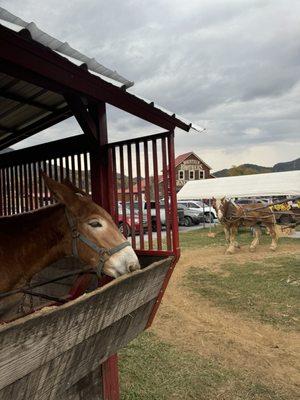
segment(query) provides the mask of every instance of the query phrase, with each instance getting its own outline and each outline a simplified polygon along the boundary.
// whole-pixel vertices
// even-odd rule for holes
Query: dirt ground
[[[158,337],[184,349],[214,360],[231,369],[238,370],[243,370],[246,375],[260,379],[269,386],[280,389],[281,393],[295,393],[295,400],[300,392],[300,334],[295,331],[284,331],[273,326],[250,320],[216,307],[205,299],[194,295],[182,285],[182,278],[191,266],[196,264],[216,271],[224,261],[224,257],[229,257],[234,262],[242,263],[251,260],[259,260],[274,256],[266,246],[261,245],[256,253],[249,253],[245,246],[236,254],[229,256],[224,256],[224,247],[204,248],[197,250],[183,250],[180,260],[174,271],[158,314],[153,325],[152,329]],[[282,256],[286,254],[299,254],[299,245],[291,243],[279,246],[277,254]]]

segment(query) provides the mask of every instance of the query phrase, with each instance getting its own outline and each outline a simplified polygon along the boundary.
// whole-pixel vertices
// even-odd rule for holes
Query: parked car
[[[151,227],[154,232],[157,230],[157,221],[156,206],[156,202],[154,201],[150,201],[149,203],[150,207],[151,221]],[[163,199],[159,204],[160,220],[161,226],[164,227],[166,226],[166,214],[165,207]],[[147,220],[147,203],[146,201],[142,201],[142,205],[143,219]],[[182,221],[184,216],[182,211],[178,210],[177,214],[179,223],[181,221]],[[134,201],[134,208],[137,213],[139,209],[139,205],[138,201]],[[128,202],[126,203],[127,207],[130,207],[130,203]]]
[[[123,213],[123,209],[121,204],[119,204],[118,209],[118,226],[121,233],[125,236],[131,236],[133,232],[133,225],[136,234],[140,232],[140,224],[141,222],[143,226],[143,230],[147,230],[147,221],[145,217],[144,216],[142,220],[140,223],[140,219],[138,213],[134,212],[134,221],[131,220],[131,215],[130,210],[127,206],[126,209],[126,214],[124,217]]]
[[[182,221],[179,220],[179,223],[185,226],[198,225],[204,219],[203,212],[199,211],[199,209],[191,209],[182,204],[179,203],[177,206],[178,210],[183,211],[184,216]]]
[[[217,218],[216,211],[212,208],[214,207],[210,207],[201,201],[179,200],[178,205],[180,204],[186,207],[191,210],[201,212],[203,215],[203,210],[204,212],[204,218],[205,222],[213,222],[213,220]]]

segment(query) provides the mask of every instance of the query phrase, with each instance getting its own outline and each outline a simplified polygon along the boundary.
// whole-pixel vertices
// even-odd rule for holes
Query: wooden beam
[[[72,113],[69,107],[63,107],[59,112],[53,113],[42,118],[26,127],[20,129],[14,128],[9,131],[13,133],[0,141],[0,150],[1,150],[29,137],[47,128],[72,116]]]
[[[76,119],[84,133],[88,135],[91,139],[96,140],[98,139],[98,135],[97,128],[95,122],[92,118],[82,100],[80,96],[76,96],[68,94],[65,94],[65,98]]]
[[[92,195],[94,201],[110,212],[110,204],[109,200],[110,196],[110,190],[111,184],[108,180],[108,153],[104,147],[107,143],[108,139],[106,113],[106,107],[104,102],[90,106],[90,111],[97,128],[97,135],[98,141],[97,146],[94,147],[91,152],[91,173]]]
[[[2,168],[8,166],[40,161],[51,158],[56,158],[79,153],[89,151],[92,146],[85,135],[82,134],[58,140],[52,142],[29,147],[25,148],[26,149],[17,150],[7,153],[0,154],[0,167]]]
[[[16,94],[0,89],[0,97],[7,99],[9,99],[22,104],[23,105],[28,105],[33,106],[40,109],[52,112],[54,112],[58,110],[54,107],[43,104],[35,100],[35,98],[39,97],[41,94],[36,95],[30,98],[26,98],[17,94]],[[45,93],[45,89],[43,89],[42,92]]]

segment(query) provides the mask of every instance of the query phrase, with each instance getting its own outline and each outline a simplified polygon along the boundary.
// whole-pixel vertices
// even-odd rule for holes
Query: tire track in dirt
[[[300,386],[300,334],[296,332],[287,332],[259,322],[244,319],[240,316],[218,308],[205,299],[195,295],[182,286],[182,280],[184,275],[192,265],[197,265],[217,271],[224,262],[224,247],[215,247],[213,248],[202,248],[198,250],[185,250],[174,272],[164,297],[162,305],[152,328],[160,338],[184,349],[219,362],[225,367],[235,370],[242,370],[248,375],[263,381],[270,386],[280,388],[281,392],[291,391],[296,393]],[[250,255],[245,245],[240,252],[230,257],[230,261],[243,263],[250,260],[260,260],[275,256],[269,250],[267,246],[261,246],[258,252]],[[282,245],[276,255],[300,254],[299,246],[289,245]]]

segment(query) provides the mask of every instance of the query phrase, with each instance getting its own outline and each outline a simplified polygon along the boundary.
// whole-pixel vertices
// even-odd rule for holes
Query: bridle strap
[[[105,262],[113,255],[125,248],[131,246],[130,242],[126,241],[112,248],[105,248],[99,246],[88,238],[83,235],[79,232],[78,233],[77,227],[76,220],[72,218],[65,207],[65,212],[68,223],[70,227],[72,239],[72,256],[79,258],[77,243],[78,239],[89,247],[93,250],[100,256],[98,265],[96,269],[97,276],[99,277],[101,276],[103,267]]]

